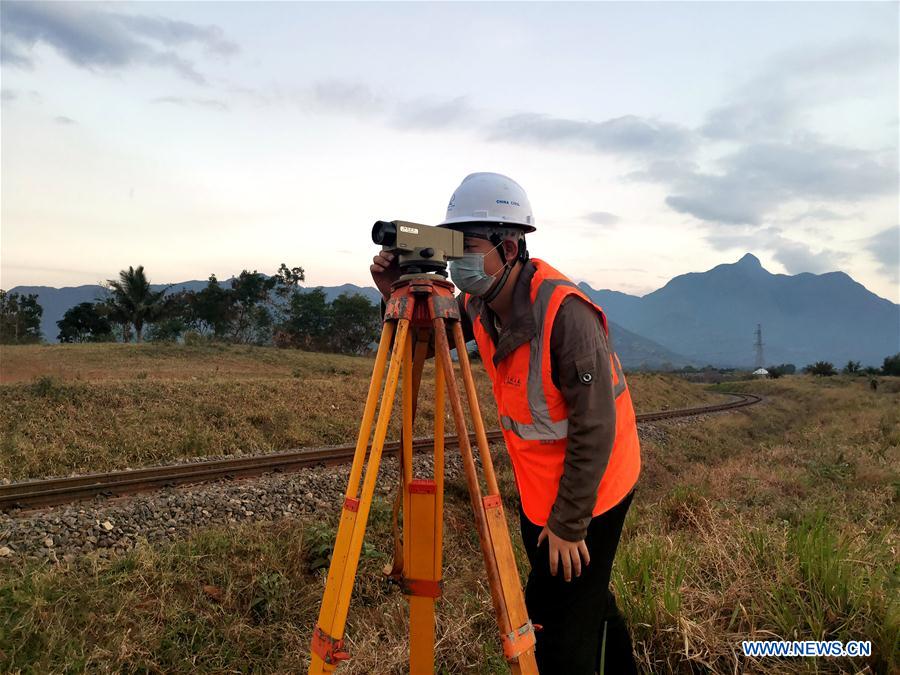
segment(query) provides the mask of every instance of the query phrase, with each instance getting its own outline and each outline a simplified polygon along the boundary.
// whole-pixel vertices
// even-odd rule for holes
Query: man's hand
[[[386,301],[390,298],[391,292],[391,285],[400,275],[399,261],[393,252],[387,251],[382,251],[373,258],[373,263],[370,267],[370,271],[374,282]]]
[[[572,542],[559,538],[545,525],[538,538],[538,547],[544,539],[549,539],[549,559],[551,574],[556,576],[558,571],[558,564],[561,559],[565,581],[571,581],[573,569],[576,576],[580,576],[582,568],[582,559],[585,566],[590,563],[590,556],[584,540]]]

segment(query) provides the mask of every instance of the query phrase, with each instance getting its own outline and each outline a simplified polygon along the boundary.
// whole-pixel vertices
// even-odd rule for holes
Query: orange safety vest
[[[554,320],[564,298],[570,294],[578,295],[597,310],[605,333],[609,334],[606,317],[602,308],[591,301],[571,280],[542,260],[531,258],[536,270],[531,282],[530,295],[537,333],[529,342],[521,345],[495,366],[493,360],[495,345],[480,319],[480,302],[469,303],[469,294],[463,294],[463,302],[470,320],[481,357],[492,383],[505,443],[512,463],[523,509],[529,520],[538,525],[546,525],[552,507],[556,499],[564,465],[568,426],[568,407],[561,392],[551,380],[550,338]],[[609,348],[616,409],[616,436],[607,466],[599,485],[592,515],[597,516],[619,503],[635,485],[640,471],[640,448],[632,400],[618,356]]]

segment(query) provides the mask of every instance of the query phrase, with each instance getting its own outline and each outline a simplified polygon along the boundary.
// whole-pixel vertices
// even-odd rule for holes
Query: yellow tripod
[[[441,594],[444,444],[444,394],[448,396],[458,436],[458,442],[505,656],[514,674],[538,675],[534,652],[534,630],[527,613],[466,349],[452,284],[435,274],[406,274],[393,284],[366,403],[319,616],[311,642],[310,675],[333,672],[342,660],[349,659],[343,640],[352,589],[397,386],[402,372],[401,412],[402,416],[401,457],[403,528],[402,560],[396,560],[390,574],[399,580],[410,606],[410,673],[434,673],[435,601]],[[434,475],[431,479],[412,478],[412,433],[414,408],[431,334],[435,347]],[[468,435],[464,412],[451,356],[446,321],[450,323],[480,454],[487,494],[483,495]],[[366,454],[392,339],[393,347],[370,451]],[[411,334],[414,330],[416,339],[414,360]]]

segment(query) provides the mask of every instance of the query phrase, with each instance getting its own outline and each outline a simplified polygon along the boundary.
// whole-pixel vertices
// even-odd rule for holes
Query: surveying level
[[[397,220],[399,221],[377,221],[372,227],[372,238],[374,243],[382,245],[383,249],[398,254],[399,267],[404,274],[412,274],[433,272],[447,279],[447,260],[464,257],[464,236],[462,232],[450,229]]]
[[[453,413],[462,461],[504,653],[514,674],[537,675],[534,628],[528,617],[466,348],[453,284],[446,280],[446,259],[462,256],[462,233],[401,221],[379,221],[373,228],[373,240],[394,251],[401,242],[401,268],[405,273],[392,286],[351,468],[340,521],[317,624],[311,642],[310,675],[333,672],[341,661],[351,658],[344,647],[344,633],[355,576],[396,391],[402,372],[400,477],[403,516],[402,555],[395,550],[394,564],[384,571],[398,582],[410,605],[410,673],[434,673],[435,601],[441,596],[444,480],[444,423],[445,393]],[[432,337],[435,349],[434,475],[425,478],[413,476],[412,431],[422,372]],[[487,494],[482,493],[450,350],[448,332],[453,336],[478,447]],[[371,446],[366,457],[386,365],[388,369]],[[420,229],[416,232],[403,232],[401,228]]]

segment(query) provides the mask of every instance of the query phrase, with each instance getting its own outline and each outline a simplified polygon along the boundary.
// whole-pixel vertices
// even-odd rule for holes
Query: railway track
[[[273,472],[295,471],[305,467],[346,463],[352,460],[356,445],[334,447],[292,450],[279,453],[153,467],[64,478],[27,481],[0,486],[0,510],[31,509],[88,499],[98,496],[115,497],[182,484],[206,482],[212,480],[248,477]],[[637,415],[637,422],[645,422],[691,416],[745,407],[759,402],[762,398],[755,395],[729,393],[735,400],[720,404],[692,408],[656,411]],[[420,451],[432,449],[432,438],[422,438],[413,440],[413,451]],[[400,448],[400,442],[385,443],[384,454],[396,455]],[[502,432],[498,430],[487,431],[488,442],[502,441]],[[445,437],[445,447],[456,447],[460,439],[455,435]],[[475,443],[474,434],[470,434],[470,442]]]

